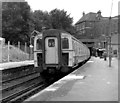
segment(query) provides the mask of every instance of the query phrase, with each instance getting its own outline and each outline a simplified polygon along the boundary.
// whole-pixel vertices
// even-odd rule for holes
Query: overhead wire
[[[110,18],[112,14],[113,4],[113,0],[112,0],[111,7],[110,14]]]

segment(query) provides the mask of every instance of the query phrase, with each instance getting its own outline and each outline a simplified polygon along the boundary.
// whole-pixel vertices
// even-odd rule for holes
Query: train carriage
[[[40,72],[47,71],[47,73],[56,72],[66,72],[70,69],[77,65],[81,62],[85,61],[86,60],[90,57],[90,53],[88,48],[84,44],[68,33],[64,31],[53,29],[48,29],[50,30],[46,30],[38,34],[34,39],[34,61],[35,67],[39,67],[40,68]]]

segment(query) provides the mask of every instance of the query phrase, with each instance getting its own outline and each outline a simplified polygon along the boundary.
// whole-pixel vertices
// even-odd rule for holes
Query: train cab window
[[[48,46],[51,47],[55,47],[55,40],[53,39],[49,39],[48,42]]]
[[[68,49],[69,47],[69,45],[68,38],[62,38],[62,49]]]
[[[41,50],[42,48],[42,39],[37,39],[36,48],[37,50]]]

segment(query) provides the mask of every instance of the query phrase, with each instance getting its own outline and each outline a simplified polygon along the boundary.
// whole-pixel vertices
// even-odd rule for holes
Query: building
[[[101,11],[96,12],[98,13],[89,12],[91,13],[85,14],[83,11],[83,15],[81,19],[80,17],[80,19],[75,25],[77,32],[77,38],[79,39],[90,48],[92,54],[92,49],[97,41],[97,38],[100,36],[98,32],[99,32],[98,25],[99,27],[98,23],[99,25],[98,21],[99,23],[101,16],[102,18],[101,13]]]
[[[112,52],[111,50],[113,56],[118,56],[118,44],[119,46],[118,39],[119,35],[118,30],[118,16],[114,16],[116,17],[102,17],[100,21],[99,20],[99,24],[100,28],[99,27],[100,31],[100,36],[98,42],[96,44],[97,46],[95,47],[106,49],[108,54],[109,54],[110,48],[109,47],[111,44],[111,48]]]
[[[2,2],[0,0],[0,37],[2,37]]]
[[[92,55],[92,53],[94,48],[97,49],[104,49],[109,50],[108,46],[109,44],[109,40],[110,36],[112,41],[113,42],[112,36],[113,38],[118,37],[114,35],[118,35],[118,16],[113,17],[109,18],[111,17],[104,17],[101,15],[101,11],[100,10],[96,13],[91,12],[87,14],[86,15],[83,11],[83,15],[80,19],[75,25],[77,32],[76,37],[79,39],[90,48],[91,52]],[[115,44],[119,45],[117,44],[119,43],[111,43],[111,45],[114,44],[114,46],[112,46],[114,49]]]
[[[111,37],[111,42],[112,52],[113,56],[118,56],[118,44],[119,46],[118,41],[118,36],[119,35],[115,34]]]

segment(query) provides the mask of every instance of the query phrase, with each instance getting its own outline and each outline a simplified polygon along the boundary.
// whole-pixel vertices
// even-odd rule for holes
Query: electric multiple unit
[[[48,29],[50,30],[46,30],[40,33],[36,36],[35,35],[34,42],[34,66],[39,68],[40,70],[40,72],[47,71],[47,72],[51,71],[64,72],[68,70],[68,68],[70,69],[77,65],[81,62],[85,61],[86,60],[90,57],[90,52],[86,45],[85,45],[80,41],[71,35],[71,34],[64,31],[59,30],[55,29]]]

